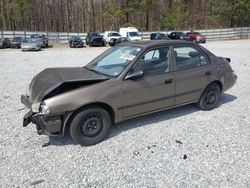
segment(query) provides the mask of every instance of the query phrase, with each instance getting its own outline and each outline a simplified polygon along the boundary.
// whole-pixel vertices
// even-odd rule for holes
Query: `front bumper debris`
[[[37,125],[36,126],[36,127],[38,134],[53,135],[59,135],[61,132],[63,123],[63,119],[62,116],[48,116],[37,113],[33,113],[32,111],[28,111],[30,112],[26,113],[23,119],[23,126],[25,127],[31,123],[31,122]]]
[[[26,113],[23,119],[23,127],[25,127],[32,122],[33,111],[32,113],[32,111],[28,111],[30,112]]]

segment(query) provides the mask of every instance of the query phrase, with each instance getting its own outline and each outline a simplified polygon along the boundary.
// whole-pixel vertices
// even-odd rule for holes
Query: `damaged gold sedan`
[[[84,67],[66,68],[49,68],[44,70],[33,78],[26,91],[21,97],[21,102],[31,109],[24,117],[23,126],[26,126],[32,122],[37,126],[38,134],[57,135],[64,135],[66,129],[69,129],[72,138],[78,143],[82,145],[91,145],[96,144],[103,140],[108,134],[112,125],[127,119],[191,103],[197,103],[202,110],[210,110],[216,107],[220,100],[221,93],[229,89],[235,84],[237,78],[229,63],[231,59],[218,57],[214,55],[202,46],[193,43],[182,41],[146,41],[142,42],[128,43],[118,45],[109,49],[95,59]]]

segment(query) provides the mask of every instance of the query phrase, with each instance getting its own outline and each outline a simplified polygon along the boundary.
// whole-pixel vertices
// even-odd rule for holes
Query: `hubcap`
[[[205,103],[210,105],[214,104],[214,103],[216,100],[217,95],[216,97],[216,91],[213,89],[212,89],[208,91],[205,102],[207,102]]]
[[[97,135],[101,131],[102,125],[102,121],[100,117],[96,116],[90,116],[85,119],[84,120],[81,127],[82,134],[85,136],[92,137]]]

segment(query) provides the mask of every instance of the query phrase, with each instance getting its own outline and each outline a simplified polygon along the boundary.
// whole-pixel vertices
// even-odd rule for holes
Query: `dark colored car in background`
[[[8,38],[0,38],[0,48],[10,48],[11,46],[11,40]]]
[[[183,40],[184,39],[185,41],[186,35],[186,34],[182,32],[172,32],[167,36],[171,39],[176,40]]]
[[[69,46],[72,48],[80,48],[84,46],[83,41],[80,37],[74,36],[72,36],[69,41]]]
[[[14,37],[12,41],[11,42],[11,47],[14,48],[21,48],[21,44],[27,42],[28,39],[24,37]]]
[[[196,32],[187,32],[186,35],[189,36],[189,40],[194,42],[201,43],[206,43],[206,39],[205,35],[200,34],[202,33]]]
[[[108,43],[109,46],[113,46],[116,45],[117,41],[117,39],[115,38],[111,38],[109,42]]]
[[[49,46],[48,41],[48,40],[44,34],[33,34],[29,37],[33,39],[40,38],[42,43],[41,46],[43,48],[47,48]]]
[[[129,40],[127,37],[121,37],[116,40],[116,44],[126,43],[130,41]]]
[[[85,41],[86,39],[86,44],[92,47],[93,46],[105,46],[105,41],[102,35],[98,32],[89,32],[87,35]]]
[[[126,43],[112,47],[83,67],[79,67],[47,68],[35,76],[27,87],[26,92],[21,95],[21,102],[31,110],[24,115],[23,126],[25,127],[32,122],[37,126],[38,134],[57,135],[64,135],[65,130],[69,130],[70,134],[75,141],[82,145],[91,145],[96,144],[104,139],[108,134],[113,124],[129,119],[175,107],[188,104],[195,103],[203,110],[211,110],[217,107],[221,98],[221,94],[231,88],[235,84],[237,77],[234,72],[229,63],[229,59],[216,56],[202,46],[185,41],[167,40],[160,40],[156,41],[149,41]]]
[[[167,35],[166,37],[166,34],[158,32],[156,33],[151,33],[150,38],[150,40],[165,40],[169,39]]]

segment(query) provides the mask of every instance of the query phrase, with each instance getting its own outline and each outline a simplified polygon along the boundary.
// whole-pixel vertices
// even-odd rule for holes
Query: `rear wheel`
[[[110,116],[108,112],[102,108],[98,107],[89,107],[91,108],[86,108],[82,110],[77,113],[72,121],[70,128],[70,133],[75,142],[83,146],[87,146],[96,144],[103,140],[106,137],[110,130],[111,126],[112,125]]]
[[[198,103],[198,106],[203,110],[211,110],[215,108],[218,104],[220,100],[221,96],[221,90],[217,83],[213,83],[209,85],[208,85],[204,91]]]

